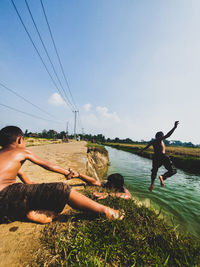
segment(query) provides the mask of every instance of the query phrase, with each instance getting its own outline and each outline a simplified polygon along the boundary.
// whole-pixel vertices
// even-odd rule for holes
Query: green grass
[[[126,215],[123,221],[109,221],[104,218],[95,217],[91,214],[78,212],[71,215],[66,222],[60,222],[52,223],[46,226],[43,232],[42,241],[49,253],[47,257],[38,256],[37,265],[44,266],[171,266],[200,266],[200,241],[189,235],[183,235],[176,232],[175,227],[168,226],[162,219],[158,219],[158,215],[153,211],[146,208],[144,206],[140,207],[132,200],[128,201],[121,199],[113,198],[109,198],[100,202],[112,207],[125,209]]]
[[[100,154],[108,155],[108,151],[106,150],[104,146],[96,143],[93,143],[89,141],[87,143],[88,152],[92,150],[92,151],[96,151],[102,153]]]

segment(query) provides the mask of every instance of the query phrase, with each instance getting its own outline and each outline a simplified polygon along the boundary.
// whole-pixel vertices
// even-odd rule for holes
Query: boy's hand
[[[71,169],[67,170],[70,172],[67,176],[66,174],[66,178],[69,179],[73,178],[77,178],[81,175],[79,173],[74,171]]]
[[[98,200],[107,198],[109,195],[107,192],[103,193],[98,192],[94,192],[93,194],[95,198],[96,197]]]
[[[179,121],[175,121],[174,126],[176,129],[179,123]]]
[[[67,180],[71,179],[73,175],[73,173],[72,169],[69,168],[68,171],[70,172],[66,175],[65,176]]]

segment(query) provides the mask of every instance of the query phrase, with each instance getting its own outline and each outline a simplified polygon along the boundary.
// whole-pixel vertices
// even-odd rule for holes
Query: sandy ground
[[[29,266],[30,258],[31,260],[40,248],[39,243],[40,233],[44,226],[39,224],[24,222],[15,222],[7,224],[0,224],[0,267],[25,266]],[[70,167],[77,171],[85,173],[86,164],[87,158],[87,153],[86,142],[78,142],[74,141],[69,143],[45,145],[41,146],[29,147],[29,149],[35,153],[39,157],[45,160],[56,163],[56,164],[65,168],[69,168]],[[25,162],[22,168],[23,170],[28,176],[30,180],[38,183],[45,182],[49,182],[66,181],[64,176],[48,171],[30,162]],[[76,184],[77,180],[74,179],[70,181],[69,180],[69,184]],[[64,212],[65,214],[69,209],[69,207],[66,205]]]

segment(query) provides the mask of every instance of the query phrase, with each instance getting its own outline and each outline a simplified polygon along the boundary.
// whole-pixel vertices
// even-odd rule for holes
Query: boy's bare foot
[[[163,176],[159,176],[160,182],[161,187],[164,187],[164,183]]]
[[[107,219],[110,220],[122,220],[124,218],[125,214],[124,210],[115,210],[111,208],[106,208],[106,210],[105,214]]]
[[[31,220],[29,221],[33,221],[35,222],[44,224],[52,222],[52,220],[56,217],[56,213],[55,213],[52,211],[32,211],[34,210],[30,211],[26,214],[27,219]]]
[[[152,192],[154,185],[150,185],[148,188],[150,192]]]

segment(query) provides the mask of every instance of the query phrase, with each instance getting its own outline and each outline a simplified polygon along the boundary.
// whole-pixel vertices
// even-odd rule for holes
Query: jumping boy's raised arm
[[[50,171],[62,174],[66,176],[67,179],[67,177],[70,173],[69,171],[50,162],[45,161],[41,159],[31,152],[32,151],[26,150],[26,159],[27,159],[36,164]]]
[[[162,139],[166,139],[166,138],[170,137],[177,127],[179,123],[179,121],[175,121],[174,126],[166,135],[162,137]]]

